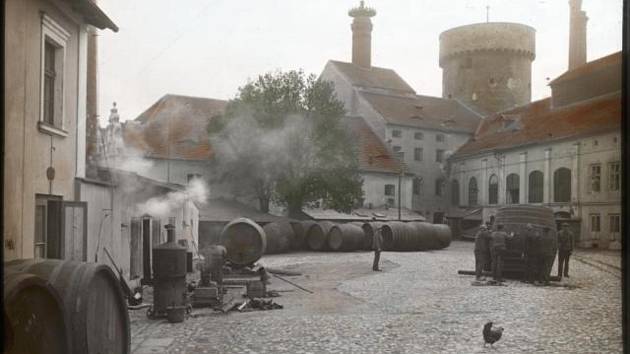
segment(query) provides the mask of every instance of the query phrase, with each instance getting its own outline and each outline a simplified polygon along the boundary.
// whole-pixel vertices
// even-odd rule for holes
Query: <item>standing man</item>
[[[503,268],[504,256],[506,249],[506,240],[508,237],[507,233],[504,230],[502,224],[497,224],[496,229],[491,235],[491,247],[492,267],[493,279],[498,282],[502,282],[502,272]]]
[[[549,249],[553,249],[549,246],[552,242],[551,228],[547,226],[543,228],[543,234],[539,241],[537,242],[538,246],[538,250],[540,257],[539,262],[539,280],[545,285],[549,285],[549,275],[553,261],[555,257],[555,253],[551,253]]]
[[[525,263],[524,281],[528,283],[532,283],[536,280],[537,274],[537,263],[539,262],[538,249],[539,238],[537,233],[531,224],[527,224],[526,229],[524,236],[524,246],[523,255]]]
[[[490,233],[486,225],[482,224],[480,228],[475,237],[475,245],[474,249],[475,259],[475,270],[476,280],[482,280],[482,271],[487,261],[490,257],[490,249],[489,245],[490,241]]]
[[[569,223],[563,223],[561,230],[558,234],[558,278],[563,276],[568,278],[569,266],[569,259],[572,252],[574,248],[574,237],[573,233],[569,229]]]
[[[382,229],[381,225],[375,224],[375,230],[373,236],[372,247],[374,251],[373,271],[382,271],[379,267],[380,255],[382,248],[382,235],[381,231]],[[375,222],[376,218],[373,218],[373,222]]]

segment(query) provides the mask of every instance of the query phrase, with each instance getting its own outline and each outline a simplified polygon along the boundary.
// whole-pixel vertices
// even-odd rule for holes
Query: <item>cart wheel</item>
[[[149,307],[151,308],[148,308],[146,314],[149,319],[155,319],[155,313],[153,307]]]

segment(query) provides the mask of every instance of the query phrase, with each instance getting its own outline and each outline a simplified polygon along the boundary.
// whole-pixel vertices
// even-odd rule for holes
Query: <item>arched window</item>
[[[506,204],[519,204],[519,195],[520,191],[519,184],[520,183],[518,175],[513,173],[508,175],[506,179]]]
[[[453,206],[458,206],[459,204],[459,185],[458,181],[454,179],[453,181],[452,179],[451,192],[451,201]]]
[[[569,202],[571,197],[571,170],[565,167],[557,169],[554,173],[554,202]]]
[[[488,198],[488,203],[491,204],[497,204],[498,202],[498,180],[497,176],[493,174],[494,175],[491,175],[489,179]]]
[[[529,174],[528,192],[529,190],[528,203],[539,203],[543,202],[543,195],[544,177],[542,171],[534,171]]]
[[[477,182],[475,177],[471,177],[469,181],[468,188],[468,204],[469,206],[473,206],[477,205],[478,201],[478,189]]]

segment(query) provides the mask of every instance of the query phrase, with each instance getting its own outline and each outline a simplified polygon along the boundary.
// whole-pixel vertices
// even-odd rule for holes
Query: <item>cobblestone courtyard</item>
[[[471,242],[453,242],[448,249],[430,252],[404,253],[383,252],[381,259],[383,273],[371,272],[372,253],[306,253],[266,256],[260,261],[264,266],[294,270],[304,274],[288,278],[313,292],[309,294],[273,277],[269,289],[279,290],[282,296],[273,300],[285,307],[280,310],[222,314],[198,308],[184,323],[171,324],[164,320],[149,321],[141,310],[132,312],[132,353],[148,353],[536,353],[617,353],[622,351],[620,257],[618,253],[601,253],[578,252],[571,262],[571,279],[549,287],[538,287],[509,280],[506,286],[471,286],[472,276],[458,275],[457,270],[475,268]],[[483,346],[481,331],[483,325],[488,319],[505,328],[503,338],[492,348]]]

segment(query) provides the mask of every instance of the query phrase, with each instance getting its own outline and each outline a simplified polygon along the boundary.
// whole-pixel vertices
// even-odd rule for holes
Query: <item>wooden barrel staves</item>
[[[284,253],[288,252],[293,239],[295,238],[293,228],[289,222],[285,221],[280,221],[276,222],[272,222],[263,226],[263,230],[265,231],[266,239],[266,247],[265,254],[271,254]]]
[[[328,221],[321,221],[312,226],[308,231],[307,236],[307,244],[310,250],[317,251],[324,251],[328,249],[328,234],[330,230],[335,224],[335,223]]]
[[[227,253],[226,258],[231,262],[237,265],[249,265],[254,263],[259,260],[261,256],[265,253],[266,247],[266,235],[264,230],[252,220],[245,218],[237,218],[226,225],[223,229],[220,237],[221,243],[226,249]]]
[[[452,232],[449,226],[444,224],[434,224],[436,237],[437,237],[437,241],[438,249],[442,249],[447,247],[450,245],[452,238]]]
[[[374,234],[377,230],[377,229],[381,227],[385,224],[382,222],[372,221],[374,222],[369,222],[363,223],[362,227],[364,231],[364,242],[363,249],[366,250],[372,250],[372,246]]]
[[[364,231],[360,226],[352,224],[337,224],[331,228],[328,237],[328,248],[334,251],[353,251],[362,249],[364,241]]]
[[[306,225],[305,222],[297,220],[292,220],[289,222],[293,230],[293,238],[290,243],[290,248],[293,250],[303,250],[305,247],[305,239],[307,223]]]
[[[109,267],[102,264],[57,260],[16,260],[5,263],[5,268],[14,271],[34,274],[43,279],[55,289],[62,301],[65,321],[71,337],[71,349],[66,353],[85,354],[112,353],[130,353],[130,326],[127,305],[121,290],[117,277]]]
[[[13,272],[5,268],[4,281],[4,354],[41,353],[61,354],[70,352],[70,343],[69,332],[65,321],[62,301],[57,292],[43,279],[33,274],[20,272]]]

